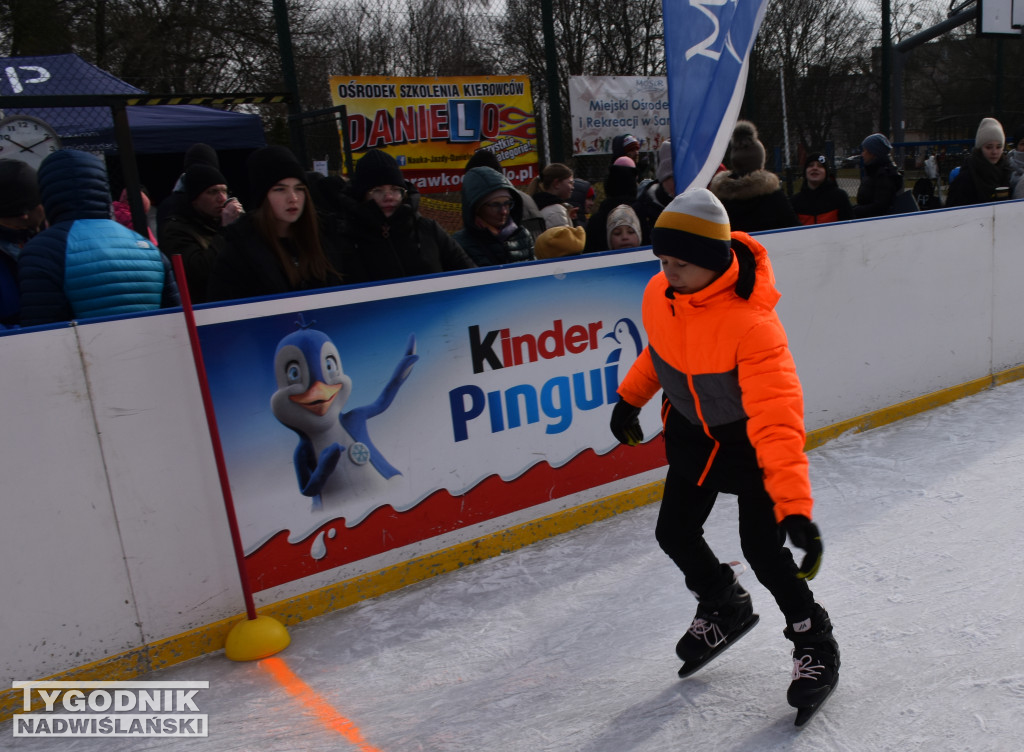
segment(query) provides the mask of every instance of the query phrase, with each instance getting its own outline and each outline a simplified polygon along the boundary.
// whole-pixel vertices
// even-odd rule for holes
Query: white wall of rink
[[[63,672],[243,613],[244,608],[210,442],[183,315],[173,313],[0,336],[0,419],[5,439],[0,459],[4,521],[0,529],[0,569],[4,574],[0,624],[3,682],[34,679]],[[1006,203],[760,234],[771,255],[782,299],[779,307],[804,386],[808,429],[817,429],[1024,364],[1024,252],[1024,203]],[[328,578],[302,580],[258,594],[258,603],[270,603],[430,552],[422,543],[333,571]],[[477,525],[437,539],[438,549],[490,532]],[[562,509],[589,500],[582,495],[560,501]],[[551,514],[549,505],[529,511],[531,515]],[[547,266],[554,273],[579,261]],[[523,523],[527,515],[497,524]],[[479,271],[485,278],[508,271]]]

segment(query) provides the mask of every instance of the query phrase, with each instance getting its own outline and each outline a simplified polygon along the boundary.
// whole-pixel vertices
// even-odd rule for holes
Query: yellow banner
[[[458,191],[460,187],[465,164],[476,149],[484,148],[494,153],[508,178],[515,184],[527,184],[537,173],[536,125],[529,79],[525,76],[491,77],[437,77],[335,76],[329,80],[333,105],[346,105],[346,127],[351,149],[356,160],[370,148],[381,149],[395,157],[405,175],[422,193]]]

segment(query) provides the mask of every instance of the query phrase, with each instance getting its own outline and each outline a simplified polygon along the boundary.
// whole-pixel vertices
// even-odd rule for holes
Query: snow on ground
[[[1024,382],[1010,384],[874,431],[845,435],[811,453],[812,478],[826,559],[812,588],[831,614],[842,653],[841,684],[825,707],[803,730],[792,727],[794,712],[784,701],[791,665],[781,614],[750,572],[742,577],[762,618],[756,629],[699,674],[681,681],[673,646],[692,618],[695,601],[653,538],[656,504],[293,627],[291,646],[278,657],[310,689],[304,700],[273,677],[272,664],[234,664],[217,653],[147,678],[211,681],[211,689],[200,694],[211,732],[207,739],[14,739],[9,722],[0,726],[0,749],[80,751],[114,750],[469,752],[854,751],[890,750],[1016,752],[1024,746],[1024,610],[1020,549],[1024,528]],[[709,540],[722,559],[740,559],[733,497],[722,496],[707,528]]]

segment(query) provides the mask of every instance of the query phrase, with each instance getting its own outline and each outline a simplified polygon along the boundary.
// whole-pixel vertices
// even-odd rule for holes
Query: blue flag
[[[767,6],[767,0],[663,0],[663,9],[673,167],[677,195],[690,187],[706,187],[724,156],[743,98],[751,50]]]

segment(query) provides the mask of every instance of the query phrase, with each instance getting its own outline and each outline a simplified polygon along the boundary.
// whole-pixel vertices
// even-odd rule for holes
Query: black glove
[[[614,436],[620,443],[636,447],[643,439],[643,433],[638,420],[640,409],[620,398],[613,410],[610,422],[610,429]]]
[[[794,546],[803,550],[805,554],[797,574],[799,578],[810,580],[814,578],[818,572],[821,562],[823,550],[819,529],[810,519],[802,515],[789,515],[782,520],[780,524]]]

